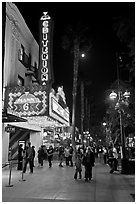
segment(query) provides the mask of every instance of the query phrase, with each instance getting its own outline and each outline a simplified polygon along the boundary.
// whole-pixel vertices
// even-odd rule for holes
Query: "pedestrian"
[[[49,168],[53,167],[52,166],[52,161],[51,163],[52,160],[54,151],[52,146],[51,144],[47,150],[47,153],[49,165]]]
[[[75,163],[75,170],[74,179],[77,179],[77,175],[79,174],[79,179],[83,178],[82,177],[81,172],[82,174],[82,160],[80,151],[78,151],[76,152]]]
[[[95,159],[94,154],[91,148],[92,147],[88,147],[86,152],[84,153],[83,160],[83,164],[85,167],[85,181],[91,180],[92,178],[92,168],[94,165]]]
[[[22,169],[23,163],[22,165],[23,161],[23,150],[22,146],[24,145],[20,144],[18,150],[18,166],[17,170],[22,170]]]
[[[34,163],[35,155],[35,146],[32,146],[33,156],[32,164],[33,162],[33,167],[35,167]]]
[[[63,162],[64,156],[64,149],[63,145],[60,145],[59,150],[59,166],[62,167],[63,167],[63,163],[62,165]]]
[[[70,156],[68,145],[65,149],[65,156],[66,162],[66,166],[69,166],[69,154]]]
[[[43,167],[43,164],[44,152],[42,144],[40,148],[39,146],[38,153],[38,165],[39,167]]]
[[[117,167],[118,165],[118,154],[117,150],[115,146],[114,145],[112,151],[113,157],[112,166],[110,172],[111,173],[115,172],[113,171],[118,171]]]
[[[114,162],[113,149],[114,148],[110,147],[108,149],[108,163],[110,167],[110,173],[113,173],[114,166]]]
[[[69,148],[69,158],[70,166],[73,167],[73,163],[72,159],[73,155],[73,147],[71,145]]]
[[[33,152],[30,141],[28,144],[28,147],[26,148],[25,161],[24,168],[23,169],[23,173],[27,172],[26,171],[27,165],[29,162],[30,172],[31,173],[33,173]]]
[[[107,162],[107,151],[106,147],[103,147],[103,156],[104,164],[108,163]]]

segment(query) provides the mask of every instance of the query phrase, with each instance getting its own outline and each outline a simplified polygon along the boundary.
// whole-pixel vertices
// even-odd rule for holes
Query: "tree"
[[[134,7],[132,3],[132,5],[131,10],[125,14],[118,17],[114,19],[113,29],[117,32],[116,33],[117,37],[120,39],[121,43],[123,43],[127,46],[128,50],[128,54],[131,59],[132,62],[129,68],[130,72],[134,73],[133,74],[133,78],[135,75],[135,5]]]
[[[117,107],[117,99],[112,101],[111,99],[110,101],[109,94],[110,94],[112,90],[116,92],[117,92],[117,81],[116,81],[111,85],[110,89],[106,91],[107,96],[108,96],[105,101],[107,109],[106,112],[106,120],[109,125],[111,123],[112,142],[120,141],[120,131],[119,114],[118,112],[119,108],[122,114],[122,124],[124,129],[127,134],[128,137],[129,129],[133,134],[135,130],[135,111],[134,107],[135,107],[134,93],[134,89],[132,88],[127,84],[126,84],[122,81],[120,81],[119,90],[122,93],[126,92],[124,91],[126,90],[130,91],[130,96],[128,100],[129,101],[123,101],[125,100],[121,98],[120,105],[121,106]]]
[[[76,104],[77,86],[78,71],[78,67],[80,51],[84,50],[88,51],[91,46],[91,44],[86,37],[87,36],[86,33],[88,29],[88,27],[83,26],[83,25],[79,23],[74,26],[68,26],[65,31],[65,33],[62,37],[62,47],[65,49],[70,49],[70,51],[74,53],[74,68],[73,85],[73,93],[72,91],[73,99],[72,116],[72,144],[75,151],[75,116]],[[88,45],[87,43],[88,41]]]

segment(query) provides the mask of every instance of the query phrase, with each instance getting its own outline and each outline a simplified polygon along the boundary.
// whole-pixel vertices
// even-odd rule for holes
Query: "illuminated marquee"
[[[52,98],[52,110],[56,112],[59,116],[63,118],[64,120],[69,121],[69,112],[65,109],[62,108],[54,98]]]
[[[25,87],[18,87],[10,88],[7,95],[8,97],[8,105],[7,109],[8,113],[10,113],[16,115],[20,117],[25,117],[34,116],[43,115],[47,114],[47,109],[48,97],[46,89],[43,88],[45,87],[40,86],[36,85],[38,86],[34,86],[30,87],[29,91],[26,90]]]
[[[49,59],[49,20],[51,19],[49,15],[48,16],[47,12],[43,12],[44,15],[41,17],[40,22],[40,83],[43,85],[47,85],[49,80],[49,61],[48,63]]]
[[[68,126],[70,125],[70,121],[69,116],[70,118],[69,107],[68,109],[67,105],[63,107],[59,102],[59,93],[57,93],[53,90],[55,89],[51,89],[51,91],[49,95],[49,116],[50,116],[56,120],[60,123],[64,124],[64,125]],[[65,94],[63,94],[64,98],[65,100]],[[61,87],[62,89],[62,93],[63,91],[63,87]]]

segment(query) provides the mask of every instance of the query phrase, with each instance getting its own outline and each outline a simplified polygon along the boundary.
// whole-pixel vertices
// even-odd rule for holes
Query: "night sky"
[[[92,46],[91,50],[87,53],[85,59],[79,61],[79,71],[87,80],[91,82],[90,86],[86,87],[86,94],[91,98],[93,98],[93,102],[94,104],[96,121],[101,121],[105,112],[105,106],[104,102],[105,98],[105,92],[116,79],[116,69],[115,54],[118,49],[120,45],[119,40],[116,35],[112,27],[113,26],[114,18],[120,15],[128,14],[134,8],[134,3],[122,2],[123,3],[118,2],[112,3],[114,2],[18,2],[20,3],[15,3],[22,15],[25,21],[37,42],[39,43],[39,20],[42,15],[44,11],[48,11],[49,15],[50,15],[54,22],[53,54],[53,59],[54,81],[55,81],[54,86],[63,85],[66,98],[70,111],[72,107],[72,101],[73,67],[73,54],[68,51],[70,50],[64,50],[61,45],[61,39],[64,33],[64,29],[69,25],[73,26],[80,22],[89,28],[88,31],[88,35],[92,42]],[[79,93],[79,89],[78,87],[77,112],[80,113]],[[80,117],[77,113],[77,118]]]

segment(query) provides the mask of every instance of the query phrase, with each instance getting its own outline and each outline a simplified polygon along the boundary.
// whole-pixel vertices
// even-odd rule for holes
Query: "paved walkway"
[[[53,167],[48,169],[48,164],[46,161],[43,168],[38,167],[34,167],[34,173],[32,174],[29,173],[29,168],[24,175],[24,179],[27,181],[22,181],[22,176],[21,172],[13,168],[12,173],[11,184],[13,184],[13,187],[6,187],[9,182],[9,170],[2,170],[2,202],[39,202],[54,201],[81,202],[79,201],[86,202],[134,202],[135,188],[135,184],[134,175],[123,175],[119,173],[115,173],[111,174],[109,172],[109,166],[96,162],[95,166],[93,170],[93,180],[88,182],[84,182],[84,167],[81,175],[83,176],[82,180],[73,180],[74,171],[75,171],[74,167],[66,167],[64,164],[64,168],[59,167],[57,162],[53,162]]]

